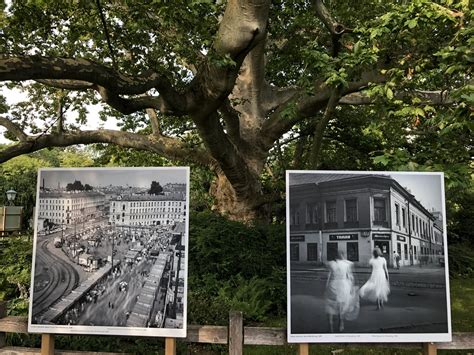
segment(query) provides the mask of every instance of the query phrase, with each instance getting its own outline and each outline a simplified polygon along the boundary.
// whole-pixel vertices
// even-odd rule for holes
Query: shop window
[[[317,261],[318,259],[318,252],[317,243],[308,243],[307,246],[307,260],[310,261]]]
[[[337,222],[336,207],[336,201],[326,201],[326,222],[331,223]]]
[[[290,260],[293,261],[299,261],[299,244],[295,243],[291,243],[290,246]]]
[[[338,243],[332,242],[328,242],[327,245],[327,260],[330,261],[334,260],[337,258],[338,248]]]
[[[354,222],[358,221],[357,208],[357,199],[347,199],[349,200],[345,200],[345,204],[346,220],[348,222]]]
[[[386,212],[385,199],[383,198],[374,198],[374,218],[375,222],[385,222],[386,220]]]
[[[358,242],[347,242],[347,258],[348,260],[356,262],[359,261],[359,257]]]

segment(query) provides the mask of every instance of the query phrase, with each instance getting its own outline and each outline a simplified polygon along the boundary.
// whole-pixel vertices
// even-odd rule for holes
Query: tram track
[[[79,280],[79,274],[74,267],[60,257],[51,252],[48,247],[50,240],[46,240],[39,243],[40,249],[37,253],[37,257],[35,270],[40,267],[46,268],[49,275],[49,282],[45,287],[37,290],[34,289],[33,296],[33,316],[36,317],[46,311],[63,297],[69,294],[72,290],[78,286]]]

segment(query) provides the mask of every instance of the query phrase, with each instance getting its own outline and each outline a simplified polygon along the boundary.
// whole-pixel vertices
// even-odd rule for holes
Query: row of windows
[[[411,216],[412,221],[411,222],[411,229],[414,234],[420,235],[426,239],[430,238],[432,235],[432,231],[430,227],[429,223],[428,223],[412,213]],[[407,221],[406,217],[407,215],[406,210],[403,206],[401,209],[401,219],[400,216],[400,205],[396,203],[395,206],[395,210],[396,226],[403,226],[403,228],[407,228]]]
[[[180,206],[184,205],[185,202],[181,201],[145,201],[143,202],[130,202],[130,207],[153,207],[172,206]],[[123,204],[121,208],[125,209],[126,204]],[[117,206],[116,205],[116,202],[112,203],[113,207]]]
[[[156,215],[132,215],[130,216],[130,220],[147,220],[155,218],[175,218],[181,214],[158,214]]]
[[[344,218],[345,222],[357,222],[358,218],[357,199],[347,199],[344,201],[345,207],[345,214]],[[325,217],[324,221],[327,223],[333,223],[337,222],[337,205],[335,200],[325,201]],[[318,223],[319,217],[318,205],[314,203],[312,204],[306,204],[306,213],[305,224],[314,224]],[[298,225],[301,223],[300,218],[300,211],[296,208],[291,208],[292,212],[291,213],[290,223],[293,225]],[[384,207],[383,211],[376,212],[385,216],[385,207]],[[384,202],[383,206],[385,206],[385,202]]]

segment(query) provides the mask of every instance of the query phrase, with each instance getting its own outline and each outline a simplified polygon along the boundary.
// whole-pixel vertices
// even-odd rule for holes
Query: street
[[[104,218],[38,236],[35,270],[35,279],[33,299],[33,316],[43,322],[42,314],[77,289],[82,284],[87,284],[89,279],[93,277],[102,265],[110,264],[113,255],[114,270],[92,284],[92,288],[88,288],[74,305],[56,321],[60,323],[106,326],[126,326],[128,316],[140,297],[146,279],[157,258],[149,253],[163,251],[169,246],[169,227],[160,227],[149,229],[116,228],[107,224],[107,220]],[[158,312],[164,312],[166,291],[159,288],[155,299],[150,300],[153,318]],[[89,260],[98,260],[99,264],[93,268]],[[158,286],[161,280],[153,280]],[[162,277],[169,277],[166,272]],[[59,239],[61,244],[56,244]]]
[[[391,333],[436,333],[447,332],[446,297],[446,291],[439,282],[444,274],[444,270],[430,269],[399,271],[391,273],[391,292],[387,303],[382,310],[376,310],[375,304],[361,300],[359,317],[353,321],[345,321],[344,333],[372,333],[376,332]],[[291,278],[291,326],[293,334],[310,334],[329,333],[328,321],[325,311],[325,300],[324,296],[326,284],[327,272],[322,269],[310,271],[301,269],[292,271]],[[365,282],[370,275],[365,269],[355,273],[355,277],[359,286]],[[427,287],[425,280],[431,280],[431,286]]]

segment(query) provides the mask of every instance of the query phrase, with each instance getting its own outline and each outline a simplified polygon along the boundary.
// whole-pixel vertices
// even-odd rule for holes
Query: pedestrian
[[[394,267],[395,265],[398,270],[400,269],[400,256],[396,250],[395,250],[393,255],[394,263]]]
[[[330,332],[334,332],[333,319],[336,315],[338,322],[338,328],[341,333],[344,329],[344,320],[353,320],[357,318],[359,311],[359,296],[357,290],[354,285],[353,264],[351,261],[346,260],[344,253],[339,250],[337,254],[336,259],[328,263],[329,272],[326,287],[326,303],[325,308],[328,318]]]
[[[384,302],[387,302],[390,291],[389,281],[389,277],[386,260],[382,255],[380,248],[376,247],[373,251],[373,257],[369,261],[370,266],[371,264],[372,270],[371,275],[369,279],[361,288],[359,293],[361,298],[377,303],[377,311],[384,307]]]

